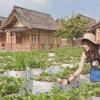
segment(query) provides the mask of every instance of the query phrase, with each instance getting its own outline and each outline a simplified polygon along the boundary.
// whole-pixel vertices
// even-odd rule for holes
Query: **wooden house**
[[[3,41],[2,39],[3,44],[3,48],[7,49],[5,50],[20,51],[28,51],[44,49],[48,50],[54,47],[55,37],[55,33],[57,29],[56,23],[54,19],[53,19],[51,15],[35,11],[26,9],[21,7],[15,6],[14,7],[12,11],[6,20],[1,25],[0,29],[3,30]]]

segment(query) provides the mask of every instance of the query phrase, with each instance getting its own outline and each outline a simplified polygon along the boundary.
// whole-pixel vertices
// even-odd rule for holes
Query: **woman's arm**
[[[79,65],[79,67],[71,77],[69,77],[68,81],[69,79],[69,82],[73,80],[81,74],[84,68],[85,63],[86,59],[85,51],[84,53],[83,51]]]
[[[73,80],[80,75],[83,70],[86,58],[85,52],[83,52],[81,56],[81,61],[80,59],[79,67],[72,76],[69,77],[68,80],[64,79],[65,80],[59,79],[58,78],[58,83],[62,84],[60,85],[65,85],[69,83]]]

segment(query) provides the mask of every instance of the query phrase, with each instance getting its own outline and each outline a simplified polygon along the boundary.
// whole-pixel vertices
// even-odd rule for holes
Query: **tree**
[[[68,40],[73,40],[73,38],[78,38],[82,37],[85,32],[88,31],[88,26],[89,20],[83,19],[82,19],[78,16],[72,16],[72,17],[66,20],[67,19],[61,19],[61,23],[63,27],[62,26],[62,30],[61,28],[57,33],[57,35],[62,37],[65,38],[70,39]]]

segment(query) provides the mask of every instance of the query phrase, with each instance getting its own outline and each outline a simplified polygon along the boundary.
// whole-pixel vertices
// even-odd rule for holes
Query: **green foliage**
[[[38,95],[29,95],[29,94],[22,97],[20,96],[7,96],[16,93],[18,93],[20,87],[22,87],[23,82],[24,84],[24,79],[18,78],[14,78],[0,77],[0,100],[89,100],[89,97],[92,96],[100,96],[100,82],[96,83],[92,83],[85,84],[77,88],[69,90],[70,91],[65,92],[60,88],[56,87],[49,93],[46,94],[42,93]],[[22,70],[26,68],[26,66],[31,66],[32,68],[36,67],[40,67],[45,68],[43,67],[48,66],[49,62],[47,60],[48,57],[46,52],[40,51],[36,51],[32,52],[4,52],[0,53],[0,64],[1,72],[3,72],[2,68],[3,69],[5,70],[8,69]],[[74,47],[75,48],[69,47],[67,48],[59,48],[54,50],[54,52],[56,56],[55,58],[56,62],[60,62],[61,65],[63,63],[72,64],[76,66],[73,68],[65,68],[63,72],[56,74],[51,74],[45,73],[41,74],[37,80],[56,81],[56,80],[58,77],[62,78],[66,78],[72,73],[76,70],[77,66],[78,62],[79,64],[80,57],[82,53],[82,48]],[[85,68],[83,72],[85,74],[89,73],[90,66],[88,65],[90,64],[86,64]]]
[[[26,68],[27,60],[30,56],[30,53],[26,52],[4,52],[0,53],[0,69],[7,70],[25,70]]]
[[[75,38],[79,38],[82,37],[83,33],[89,30],[87,30],[88,28],[88,24],[89,20],[83,19],[78,16],[73,15],[72,17],[66,20],[67,19],[61,19],[61,23],[64,23],[62,24],[63,28],[56,33],[58,34],[56,35],[61,36],[65,38],[69,38],[67,39],[72,40],[75,36]]]
[[[1,52],[0,55],[0,72],[3,72],[3,70],[18,70],[16,71],[21,70],[26,70],[26,67],[39,68],[43,68],[48,66],[49,65],[46,52],[42,51],[35,51],[33,52]]]
[[[70,74],[74,73],[74,71],[78,68],[76,67],[72,68],[64,68],[62,72],[57,73],[53,74],[55,73],[51,74],[49,74],[45,72],[40,75],[39,77],[35,77],[34,79],[38,81],[42,81],[53,82],[57,81],[57,78],[67,79],[68,78]]]
[[[23,83],[24,81],[25,80],[21,78],[17,78],[9,77],[10,78],[6,77],[0,77],[0,96],[10,95],[11,94],[18,93],[19,89]]]
[[[48,61],[48,56],[46,52],[42,51],[36,51],[32,52],[4,52],[0,53],[0,73],[2,73],[6,70],[26,70],[26,67],[37,68],[43,68],[43,69],[49,66],[51,65],[49,64],[53,65],[53,62]],[[56,62],[58,64],[67,63],[65,64],[70,64],[74,65],[75,68],[78,67],[78,63],[79,63],[82,52],[83,51],[81,47],[69,47],[65,48],[61,48],[55,49],[53,50],[55,54],[56,55],[54,59],[55,59],[54,62]],[[90,66],[91,65],[87,64],[85,65],[85,69],[83,73],[85,74],[89,73]],[[63,76],[60,73],[61,77]],[[70,71],[69,72],[70,74]]]
[[[54,64],[52,62],[48,61],[48,56],[46,52],[42,51],[35,51],[31,52],[4,52],[0,53],[0,71],[2,74],[3,70],[26,70],[26,67],[37,68],[44,68],[50,66],[50,64]],[[62,49],[58,48],[60,49],[55,49],[54,52],[56,54],[55,61],[58,63],[75,63],[79,62],[80,57],[82,50],[82,48],[74,48],[71,47],[67,48],[62,48],[64,49],[60,48]]]
[[[90,70],[90,66],[91,67],[89,63],[86,63],[83,71],[83,74],[89,74]]]
[[[15,60],[15,64],[16,68],[15,66],[16,70],[25,70],[26,68],[26,66],[28,62],[27,60],[28,60],[31,54],[27,52],[15,52],[14,54],[13,52],[13,57],[14,57],[16,61]]]
[[[65,92],[58,87],[54,87],[51,92],[46,94],[44,93],[38,94],[40,95],[35,95],[33,94],[21,97],[19,96],[12,96],[10,97],[6,96],[1,98],[3,99],[0,99],[1,100],[90,100],[90,96],[100,96],[100,82],[96,83],[95,84],[93,83],[87,83],[83,85],[78,88],[73,89],[69,90],[66,92]]]
[[[54,51],[56,55],[56,61],[69,64],[74,64],[75,66],[75,63],[79,63],[79,62],[82,52],[83,51],[81,47],[73,47],[75,48],[71,47],[66,47],[68,48],[59,48],[54,50]]]

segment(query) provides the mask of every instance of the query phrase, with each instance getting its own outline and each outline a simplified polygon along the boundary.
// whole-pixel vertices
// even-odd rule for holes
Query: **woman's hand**
[[[68,84],[68,80],[66,79],[62,79],[58,78],[57,81],[60,85],[64,86]]]

